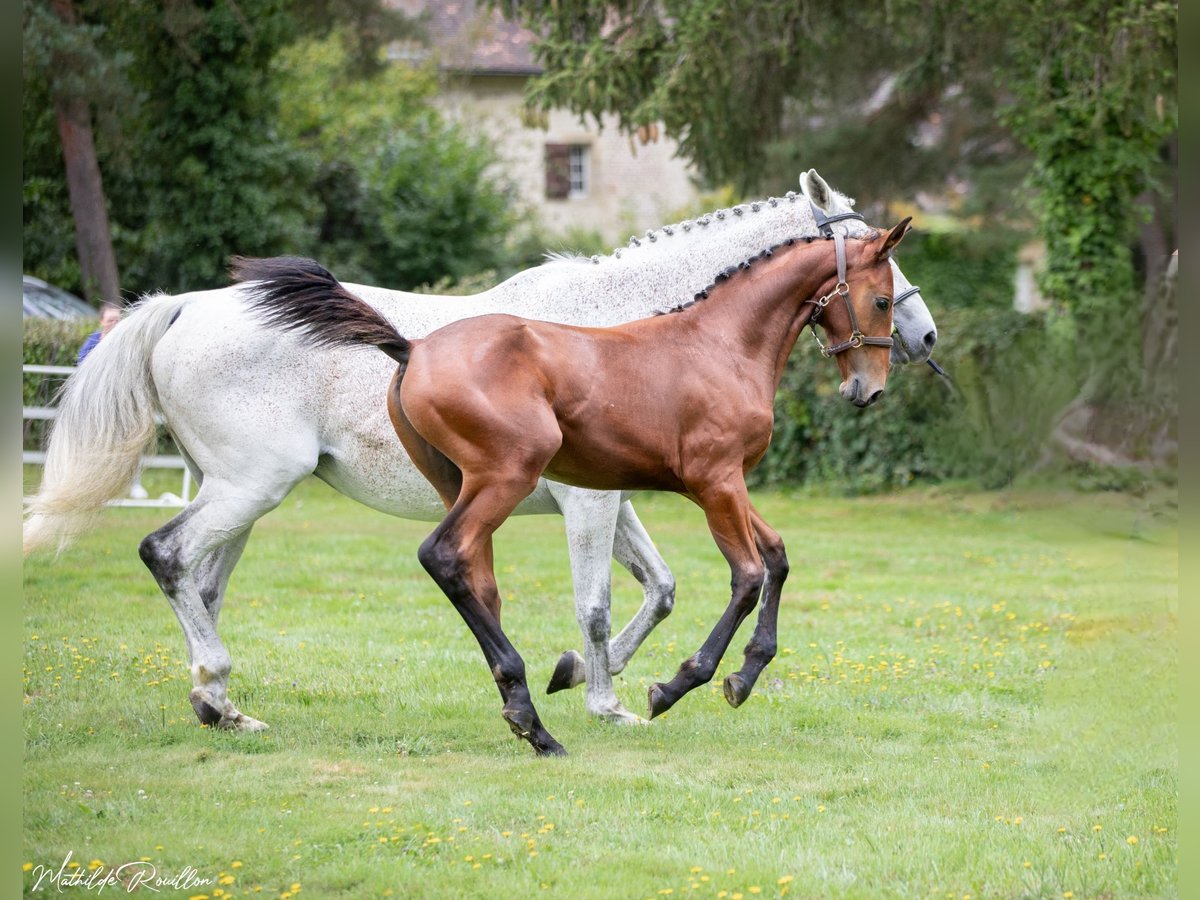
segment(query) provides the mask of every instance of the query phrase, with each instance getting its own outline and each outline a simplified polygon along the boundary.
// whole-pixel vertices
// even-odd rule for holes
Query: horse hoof
[[[517,736],[527,740],[531,739],[535,726],[535,718],[533,712],[521,709],[506,709],[502,710],[502,715],[512,731]]]
[[[611,724],[625,726],[645,726],[650,724],[648,720],[628,710],[619,704],[593,713],[598,719]]]
[[[547,735],[548,740],[535,744],[534,748],[537,756],[542,757],[553,756],[564,757],[568,755],[565,748],[552,738]]]
[[[538,756],[566,756],[566,750],[541,726],[532,710],[506,708],[502,710],[502,715],[515,735],[529,742]]]
[[[573,650],[567,650],[560,656],[545,693],[550,694],[577,686],[585,681],[585,672],[584,661],[581,655]]]
[[[731,674],[724,679],[723,686],[724,697],[732,707],[737,708],[747,699],[751,692],[752,688],[739,674]]]
[[[675,701],[668,696],[666,690],[666,685],[659,683],[655,683],[650,686],[648,693],[649,719],[652,719],[668,710],[673,706]]]
[[[223,717],[223,713],[213,703],[207,694],[199,689],[193,689],[189,695],[189,700],[201,724],[214,727],[219,725]]]
[[[224,716],[218,724],[218,728],[234,731],[250,733],[268,730],[269,726],[263,722],[238,712],[232,717]]]

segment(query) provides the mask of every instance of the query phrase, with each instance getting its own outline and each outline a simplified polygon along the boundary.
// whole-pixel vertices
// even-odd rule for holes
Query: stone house
[[[391,5],[423,20],[429,44],[401,43],[390,49],[394,61],[423,62],[433,53],[444,79],[437,104],[450,119],[485,132],[495,145],[506,177],[515,184],[521,204],[534,211],[549,234],[562,235],[572,231],[599,232],[608,242],[620,243],[631,234],[669,222],[699,197],[692,166],[676,155],[676,144],[663,136],[645,143],[620,133],[614,119],[606,117],[601,129],[565,110],[553,110],[538,123],[530,123],[523,113],[522,98],[526,80],[542,71],[531,55],[532,34],[491,11],[477,9],[474,0],[390,0]]]

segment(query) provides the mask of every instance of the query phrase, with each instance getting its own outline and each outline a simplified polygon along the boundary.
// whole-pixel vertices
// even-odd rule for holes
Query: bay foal
[[[671,680],[649,688],[650,717],[668,710],[684,694],[711,679],[737,628],[764,595],[761,610],[740,671],[725,679],[724,695],[735,707],[744,701],[775,652],[778,603],[788,568],[782,540],[749,503],[744,475],[764,456],[772,434],[774,397],[788,356],[804,326],[819,315],[842,376],[841,395],[861,407],[876,401],[886,386],[892,327],[891,253],[907,229],[907,219],[885,235],[874,233],[864,240],[790,241],[722,274],[694,302],[664,315],[608,328],[584,328],[495,314],[457,321],[412,342],[314,262],[296,259],[240,260],[234,275],[254,283],[255,302],[273,325],[304,330],[316,344],[373,344],[400,363],[387,396],[389,415],[407,452],[444,501],[449,513],[420,547],[418,559],[450,599],[479,642],[503,700],[502,717],[540,754],[566,753],[542,725],[531,700],[523,661],[500,627],[501,602],[494,575],[492,535],[544,475],[553,480],[600,490],[662,490],[682,493],[702,508],[715,541],[732,569],[732,599],[707,639]]]

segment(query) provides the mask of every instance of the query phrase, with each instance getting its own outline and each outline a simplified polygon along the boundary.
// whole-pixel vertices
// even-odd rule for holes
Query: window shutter
[[[548,199],[566,199],[570,192],[570,145],[566,144],[546,143],[545,148],[545,194]]]

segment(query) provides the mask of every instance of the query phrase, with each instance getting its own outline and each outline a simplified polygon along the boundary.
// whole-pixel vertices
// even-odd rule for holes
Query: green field
[[[230,588],[220,626],[235,661],[230,696],[243,711],[272,725],[264,734],[234,735],[201,728],[190,711],[185,647],[172,612],[136,556],[139,538],[166,518],[162,511],[112,510],[101,528],[57,558],[37,557],[25,563],[24,794],[26,891],[41,865],[57,869],[68,853],[84,868],[149,858],[161,877],[191,868],[213,883],[157,897],[724,897],[1155,897],[1176,895],[1178,763],[1176,744],[1178,545],[1173,495],[1082,494],[1046,487],[988,494],[945,488],[853,499],[802,492],[759,494],[754,501],[788,543],[792,569],[780,615],[780,653],[741,710],[724,703],[719,678],[740,665],[745,625],[716,679],[647,727],[621,728],[589,720],[580,691],[541,694],[561,650],[579,645],[560,519],[513,519],[499,533],[496,552],[506,629],[526,661],[541,717],[571,756],[540,760],[508,731],[484,660],[469,631],[414,559],[429,525],[385,518],[309,481],[259,524]],[[616,682],[623,703],[643,712],[647,685],[667,676],[698,646],[728,601],[728,574],[695,508],[673,495],[639,497],[638,511],[678,578],[677,607]],[[615,572],[614,622],[623,624],[641,598],[631,577]]]

